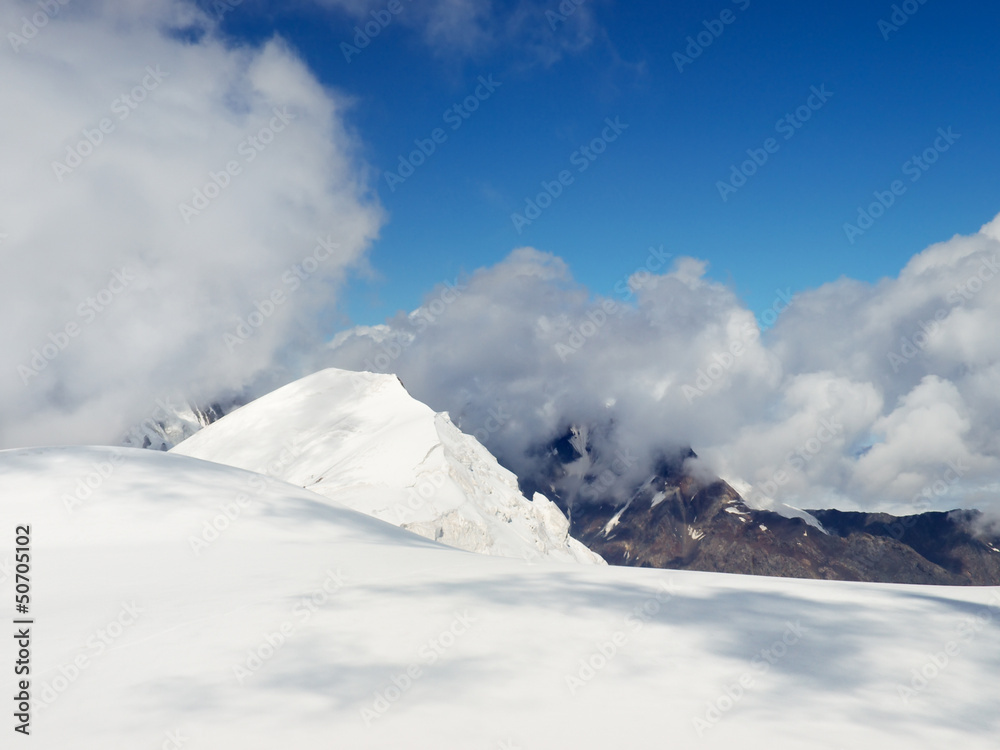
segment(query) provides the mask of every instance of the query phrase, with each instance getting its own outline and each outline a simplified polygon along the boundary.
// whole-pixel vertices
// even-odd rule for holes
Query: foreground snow
[[[555,504],[537,493],[530,503],[518,490],[516,477],[502,466],[476,439],[461,432],[448,418],[412,398],[394,375],[327,369],[285,386],[229,414],[173,448],[172,452],[225,464],[277,477],[419,534],[460,549],[501,556],[554,559],[601,564],[603,559],[569,536],[569,522]]]
[[[0,565],[10,568],[15,524],[31,524],[33,544],[33,732],[26,748],[347,748],[701,748],[995,748],[1000,728],[995,702],[1000,655],[1000,595],[997,590],[838,583],[525,561],[477,555],[445,547],[286,483],[181,456],[145,451],[77,448],[0,451]],[[12,695],[13,640],[0,638],[4,693]],[[4,616],[11,612],[14,580],[8,575],[0,586]],[[931,677],[914,682],[914,669]]]

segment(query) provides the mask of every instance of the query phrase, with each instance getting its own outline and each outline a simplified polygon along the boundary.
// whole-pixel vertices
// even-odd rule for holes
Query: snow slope
[[[225,416],[173,448],[172,452],[275,476],[426,537],[461,549],[494,555],[568,560],[604,564],[600,557],[569,536],[569,522],[555,504],[537,493],[530,502],[519,491],[515,475],[502,467],[476,439],[462,433],[448,418],[412,398],[394,375],[327,369],[285,386]]]
[[[650,748],[906,748],[997,748],[996,676],[1000,667],[1000,590],[841,583],[527,561],[477,555],[445,547],[281,481],[168,453],[107,447],[0,451],[0,602],[12,632],[14,527],[32,525],[32,737],[8,741],[43,750],[351,748],[404,748],[408,750]],[[0,637],[0,691],[13,696],[14,640]],[[9,737],[14,721],[9,701],[3,730]]]

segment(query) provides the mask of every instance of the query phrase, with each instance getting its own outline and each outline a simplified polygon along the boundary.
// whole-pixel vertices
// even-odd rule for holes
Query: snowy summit
[[[553,502],[536,492],[530,501],[521,494],[516,479],[475,438],[461,432],[445,413],[437,413],[411,397],[395,375],[327,369],[285,386],[225,416],[173,448],[171,452],[237,467],[276,477],[433,540],[468,551],[503,556],[603,564],[603,559],[569,536],[569,521]]]

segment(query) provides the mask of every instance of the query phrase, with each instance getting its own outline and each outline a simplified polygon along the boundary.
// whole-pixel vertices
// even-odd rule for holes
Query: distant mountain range
[[[580,429],[537,449],[544,459],[533,475],[514,478],[472,437],[462,434],[448,418],[411,399],[394,376],[330,370],[306,378],[249,404],[218,425],[219,418],[239,407],[238,402],[216,403],[205,409],[190,406],[130,434],[129,444],[165,450],[191,437],[176,452],[268,473],[343,501],[345,487],[355,487],[348,501],[353,507],[428,537],[468,550],[515,556],[554,555],[583,560],[584,546],[610,564],[815,579],[958,585],[1000,585],[1000,529],[987,527],[978,511],[927,512],[902,518],[882,513],[811,510],[794,517],[752,508],[727,482],[698,480],[684,472],[684,460],[695,455],[690,449],[663,456],[654,475],[631,491],[625,503],[604,495],[595,477],[585,475],[577,491],[568,495],[561,480],[581,458]],[[291,440],[310,443],[308,457],[266,472]],[[416,512],[405,506],[423,477],[437,478],[439,485]],[[409,412],[412,419],[426,422],[416,433],[406,418],[387,418]],[[427,453],[409,460],[400,452],[404,445]],[[379,482],[396,473],[389,493],[378,490]],[[352,431],[368,441],[346,440]],[[396,447],[375,452],[377,445]]]
[[[586,477],[584,487],[597,487],[585,503],[559,493],[559,480],[581,456],[570,433],[542,449],[548,458],[538,476],[520,478],[524,493],[541,492],[552,498],[571,518],[571,534],[612,564],[802,578],[903,583],[1000,585],[1000,532],[984,530],[979,511],[929,512],[903,517],[880,513],[810,510],[795,518],[749,507],[737,491],[721,479],[711,482],[697,481],[683,471],[684,460],[695,455],[690,449],[662,460],[655,475],[636,489],[625,504],[603,501],[595,477]]]

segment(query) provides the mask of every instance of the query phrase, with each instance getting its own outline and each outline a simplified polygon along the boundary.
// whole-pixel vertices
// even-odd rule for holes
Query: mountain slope
[[[32,532],[32,747],[51,749],[337,747],[412,750],[649,747],[654,737],[680,748],[796,750],[994,748],[1000,727],[994,685],[1000,665],[1000,590],[841,583],[554,563],[542,565],[457,551],[411,534],[296,487],[229,467],[152,451],[74,448],[0,452],[0,527],[30,524]],[[114,467],[82,505],[69,512],[62,498],[78,481],[109,466]],[[0,640],[4,690],[13,697],[14,639]],[[0,572],[0,597],[11,603],[15,577]],[[222,527],[212,542],[194,549],[207,525]],[[12,566],[11,532],[0,551],[4,572]]]
[[[516,479],[479,442],[455,428],[446,414],[438,414],[410,397],[395,376],[326,369],[270,393],[220,419],[173,448],[172,452],[275,476],[426,537],[462,549],[494,555],[604,563],[597,555],[569,536],[569,522],[552,502],[536,494],[531,502],[521,495]]]
[[[550,459],[538,476],[521,482],[522,490],[544,492],[569,513],[572,534],[611,564],[788,577],[898,583],[1000,585],[1000,536],[976,530],[977,512],[925,513],[901,519],[887,514],[845,513],[838,511],[796,511],[798,518],[749,507],[731,486],[722,480],[697,480],[685,472],[684,460],[695,455],[689,450],[662,460],[655,474],[640,486],[631,488],[624,504],[604,498],[597,478],[586,475],[576,496],[561,494],[559,478],[570,472],[582,454],[573,445],[588,450],[568,436],[545,450]]]

